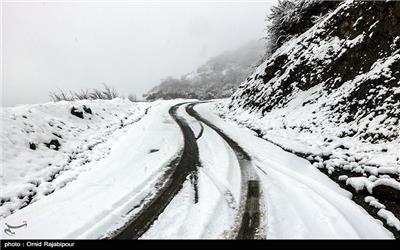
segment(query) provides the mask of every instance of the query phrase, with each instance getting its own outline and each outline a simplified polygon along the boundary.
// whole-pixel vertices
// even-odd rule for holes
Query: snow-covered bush
[[[266,53],[271,54],[285,42],[291,38],[299,35],[311,27],[318,18],[337,6],[340,1],[312,0],[280,0],[276,5],[271,8],[271,12],[267,19],[268,23],[267,28],[268,52]]]

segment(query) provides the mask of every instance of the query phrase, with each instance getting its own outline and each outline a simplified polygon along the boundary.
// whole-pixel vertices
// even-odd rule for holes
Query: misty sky
[[[159,83],[160,79],[170,75],[178,77],[195,69],[209,58],[229,49],[234,49],[251,40],[263,38],[265,30],[265,18],[272,1],[235,2],[215,1],[180,2],[175,1],[161,2],[129,2],[125,1],[115,2],[64,1],[60,3],[42,2],[28,2],[14,3],[6,0],[2,7],[2,48],[3,76],[2,105],[9,106],[25,103],[40,103],[49,101],[48,92],[58,88],[76,90],[99,87],[104,83],[111,85],[124,95],[136,94],[138,97]]]

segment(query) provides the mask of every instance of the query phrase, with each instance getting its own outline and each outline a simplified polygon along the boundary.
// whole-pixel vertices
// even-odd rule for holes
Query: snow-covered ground
[[[238,108],[233,111],[227,109],[229,100],[222,100],[213,107],[221,116],[252,129],[265,139],[276,144],[289,151],[303,155],[316,167],[331,173],[338,171],[345,171],[338,179],[358,191],[364,191],[374,196],[374,189],[380,186],[389,187],[400,192],[400,137],[390,142],[374,143],[369,143],[352,136],[342,136],[343,132],[353,129],[357,131],[363,130],[364,124],[368,122],[366,129],[376,131],[382,128],[379,116],[372,119],[368,116],[361,121],[350,123],[332,123],[329,118],[329,113],[321,109],[322,103],[330,102],[324,98],[315,99],[314,95],[318,86],[299,94],[284,107],[274,109],[263,115],[259,112]],[[380,207],[379,216],[386,220],[388,224],[400,231],[400,220],[384,207]],[[314,100],[313,103],[303,106],[302,104],[308,100]]]
[[[73,103],[75,106],[85,104],[90,105],[93,113],[92,120],[86,121],[69,115],[70,103],[48,104],[26,108],[22,107],[7,110],[6,114],[21,111],[20,115],[35,115],[35,109],[47,110],[52,108],[55,112],[45,116],[42,111],[41,119],[36,119],[30,122],[38,127],[51,121],[63,125],[62,130],[71,131],[63,133],[65,143],[52,155],[44,155],[48,149],[39,144],[38,148],[32,152],[23,151],[18,147],[10,145],[9,151],[20,149],[26,156],[17,156],[3,159],[15,162],[19,159],[23,165],[25,159],[30,159],[40,167],[40,161],[50,161],[55,164],[62,160],[62,155],[55,159],[56,152],[68,155],[67,147],[78,146],[80,150],[86,149],[87,158],[96,156],[95,160],[90,160],[83,166],[77,164],[66,169],[48,185],[59,187],[51,194],[40,198],[35,202],[1,220],[1,226],[10,225],[18,225],[25,221],[29,224],[25,229],[18,231],[18,238],[101,238],[106,233],[116,229],[125,223],[137,210],[130,211],[136,205],[138,209],[143,199],[148,198],[154,190],[154,186],[163,173],[163,169],[171,159],[175,157],[183,143],[179,128],[167,113],[172,102],[138,103],[130,104],[126,101],[118,100],[110,103],[103,101],[87,103],[83,102]],[[93,143],[106,136],[104,135],[113,128],[117,134],[105,142],[107,153],[98,156],[87,149],[87,144],[83,144],[84,140],[89,140]],[[19,198],[11,195],[25,191],[19,186],[25,184],[24,178],[10,179],[5,175],[8,185],[1,192],[2,196],[8,196],[12,201]],[[2,170],[7,174],[14,166],[7,162],[2,165]],[[121,120],[125,120],[126,115],[132,123],[119,130]],[[21,147],[28,147],[29,138],[19,137]],[[67,179],[69,183],[63,188],[58,184]],[[68,141],[67,138],[74,137],[74,131],[78,141]],[[39,179],[45,179],[47,175],[32,175]],[[102,118],[108,119],[108,125],[100,123]],[[37,131],[43,134],[47,133],[47,127]],[[47,165],[43,167],[44,172],[51,171]],[[40,143],[47,139],[42,135],[43,141],[38,140],[34,141]],[[148,114],[143,117],[145,110],[149,107]],[[25,172],[29,171],[29,165],[25,165]],[[93,126],[93,130],[85,129],[89,126]],[[70,175],[76,180],[71,182]],[[3,237],[9,237],[4,234],[2,229]],[[111,127],[106,129],[102,125]],[[61,151],[65,145],[65,152]],[[98,154],[103,153],[100,149]],[[139,121],[133,122],[141,117]],[[6,122],[5,126],[10,127]]]
[[[94,164],[88,164],[100,160],[108,155],[112,146],[130,125],[143,117],[151,105],[147,103],[133,103],[125,99],[115,99],[110,101],[106,100],[63,102],[34,105],[26,105],[10,108],[3,108],[1,112],[1,123],[0,142],[2,150],[0,161],[2,167],[1,172],[0,216],[5,217],[22,207],[36,201],[62,187],[78,177],[80,173],[90,170]],[[72,108],[78,116],[71,114]]]
[[[155,239],[159,238],[170,239],[188,239],[209,238],[213,239],[229,237],[229,231],[234,225],[239,206],[241,191],[240,169],[233,152],[229,147],[226,142],[211,129],[187,114],[183,105],[179,110],[181,115],[188,121],[190,126],[197,137],[200,136],[197,141],[198,145],[201,164],[198,169],[198,181],[197,185],[199,198],[197,203],[195,203],[195,193],[193,185],[189,178],[184,184],[183,188],[180,192],[172,201],[165,211],[142,238],[147,239]],[[203,126],[203,133],[200,126]]]
[[[123,106],[111,113],[111,118],[118,109],[122,114],[130,110],[135,119],[127,117],[131,123],[121,128],[115,128],[111,136],[104,137],[107,153],[98,158],[65,170],[52,181],[56,183],[66,175],[75,176],[64,187],[60,186],[48,195],[42,195],[34,202],[3,217],[1,221],[2,238],[106,238],[127,223],[145,207],[146,202],[156,196],[160,182],[164,181],[171,162],[179,156],[184,144],[184,138],[178,125],[169,113],[171,106],[187,100],[162,101],[138,104],[129,104],[122,100],[117,100],[110,103],[70,103],[46,104],[42,106],[58,105],[67,113],[62,119],[65,131],[68,120],[76,126],[82,122],[91,123],[82,125],[82,129],[96,126],[101,134],[100,123],[92,123],[98,106],[109,107],[115,105]],[[221,119],[213,110],[213,104],[200,104],[194,109],[234,140],[249,154],[254,176],[260,183],[260,224],[257,229],[257,238],[393,238],[392,234],[366,212],[351,200],[351,194],[341,188],[307,161],[283,150],[279,147],[260,138],[251,130]],[[188,123],[196,138],[200,163],[196,172],[187,178],[179,192],[141,238],[232,238],[241,221],[244,193],[241,166],[231,145],[212,128],[188,114],[183,104],[176,113]],[[35,136],[21,144],[36,153],[49,150],[62,153],[63,146],[73,142],[61,139],[58,151],[42,146],[49,138],[43,136],[41,141]],[[92,110],[92,115],[84,113],[84,119],[70,116],[71,104],[77,106],[87,104]],[[3,232],[7,225],[19,225],[26,222],[26,227],[20,228],[13,237]],[[13,191],[11,184],[26,179],[20,178],[8,183],[9,195],[19,191],[18,184]],[[40,159],[53,160],[51,156],[36,157],[31,155],[32,163]],[[48,124],[45,115],[43,120],[35,120],[35,125]],[[34,151],[28,147],[31,139],[38,145]],[[379,202],[370,197],[368,201],[375,206],[380,206]],[[85,153],[91,159],[95,147]],[[83,138],[81,142],[98,134],[92,131],[92,136]],[[390,213],[382,211],[382,216],[391,217]],[[66,139],[73,135],[66,133],[61,136]],[[109,124],[118,124],[110,118]],[[78,171],[80,166],[86,171]],[[39,179],[46,175],[37,175]],[[90,116],[93,120],[85,121]],[[3,169],[9,165],[2,164]]]
[[[393,237],[390,232],[383,228],[381,222],[373,218],[364,210],[351,200],[351,194],[344,190],[315,168],[307,161],[283,150],[279,147],[260,138],[252,131],[236,124],[220,119],[215,113],[211,112],[212,104],[200,105],[195,108],[207,119],[222,129],[233,139],[239,143],[250,155],[255,165],[262,184],[262,190],[265,202],[265,219],[266,237],[270,239],[275,238],[380,238]]]

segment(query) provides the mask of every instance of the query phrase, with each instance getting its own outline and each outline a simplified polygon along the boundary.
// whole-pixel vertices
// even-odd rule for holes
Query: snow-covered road
[[[393,238],[392,234],[382,226],[381,222],[375,219],[351,200],[351,194],[342,189],[307,161],[284,151],[278,147],[259,138],[252,131],[223,120],[211,111],[207,102],[194,105],[189,101],[167,101],[154,106],[144,118],[129,126],[125,136],[115,143],[108,156],[63,188],[1,220],[2,238],[261,238]],[[14,237],[3,233],[7,225],[18,225],[26,220],[28,226],[15,230]]]

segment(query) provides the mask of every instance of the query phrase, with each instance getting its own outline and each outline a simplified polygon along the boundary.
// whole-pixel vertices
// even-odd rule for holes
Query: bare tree
[[[128,100],[130,100],[132,102],[137,102],[137,98],[136,95],[132,94],[129,94],[128,96]]]

